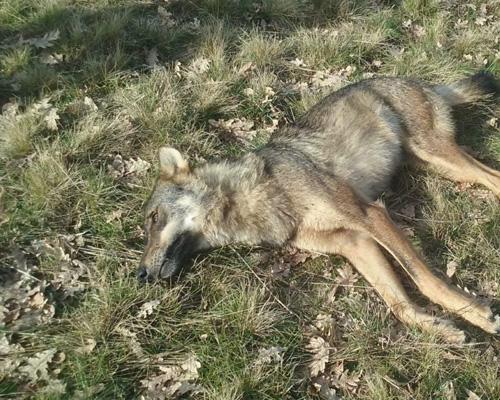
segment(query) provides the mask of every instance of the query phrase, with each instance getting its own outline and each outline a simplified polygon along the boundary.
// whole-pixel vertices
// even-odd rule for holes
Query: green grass
[[[306,372],[313,355],[307,350],[311,337],[322,337],[329,345],[329,358],[323,378],[333,378],[330,385],[342,399],[467,399],[471,390],[483,399],[500,399],[499,368],[500,342],[426,302],[406,280],[410,293],[431,312],[453,319],[475,341],[460,347],[444,344],[437,338],[400,324],[364,280],[332,292],[345,265],[341,258],[321,256],[297,266],[289,250],[225,248],[199,258],[192,269],[174,284],[139,285],[134,276],[144,243],[141,230],[143,206],[156,176],[156,149],[164,143],[182,150],[194,165],[229,155],[236,156],[267,141],[272,123],[288,124],[330,91],[344,85],[345,81],[322,87],[317,74],[340,75],[350,82],[376,75],[412,75],[437,83],[450,81],[482,68],[500,74],[498,32],[500,9],[494,0],[445,2],[436,0],[368,1],[269,0],[257,1],[206,0],[197,2],[110,0],[5,0],[0,6],[0,141],[0,316],[0,398],[68,399],[79,398],[113,399],[160,398],[144,392],[144,382],[194,357],[201,364],[190,382],[204,388],[193,399],[325,399]],[[458,186],[430,172],[414,168],[403,170],[386,202],[396,215],[406,203],[416,204],[416,215],[406,222],[414,231],[412,239],[432,266],[445,276],[447,263],[459,264],[450,281],[486,297],[498,297],[500,293],[500,221],[498,203],[478,186]],[[500,117],[500,108],[494,107],[483,117],[459,122],[458,140],[488,165],[500,168],[500,137],[497,124],[487,125],[486,120]],[[244,118],[253,122],[258,134],[249,141],[235,142],[219,137],[208,120]],[[146,172],[114,177],[109,170],[118,153],[126,163],[140,158],[152,164]],[[54,348],[57,354],[33,380],[21,372],[38,353]],[[271,267],[283,260],[291,265],[290,276],[273,275]],[[269,362],[258,361],[263,349],[281,348],[279,357]],[[334,323],[316,328],[318,314],[331,317]],[[59,37],[40,48],[44,35],[58,30]],[[143,306],[158,300],[149,315],[139,316]],[[155,66],[145,57],[156,48]],[[81,350],[90,340],[96,343],[90,351]],[[56,111],[55,127],[46,119]],[[172,15],[158,15],[159,5]],[[70,235],[82,235],[82,244]],[[354,376],[360,377],[352,384],[345,383]]]

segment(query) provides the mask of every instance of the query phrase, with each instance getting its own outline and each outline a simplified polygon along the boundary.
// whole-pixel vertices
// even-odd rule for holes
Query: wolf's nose
[[[142,283],[146,281],[148,276],[148,272],[146,268],[142,266],[138,268],[137,275],[137,279]]]

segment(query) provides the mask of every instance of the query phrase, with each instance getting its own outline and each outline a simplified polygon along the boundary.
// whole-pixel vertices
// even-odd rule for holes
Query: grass
[[[312,337],[322,336],[330,348],[325,376],[335,377],[331,386],[341,398],[378,399],[466,399],[472,391],[483,399],[500,399],[499,363],[500,341],[453,318],[475,341],[459,347],[441,343],[439,339],[400,324],[364,280],[333,290],[345,265],[341,258],[321,256],[298,265],[289,250],[225,248],[199,258],[178,283],[140,286],[134,276],[143,245],[141,208],[155,180],[157,148],[165,143],[184,151],[194,165],[229,155],[238,155],[267,141],[272,123],[287,124],[335,87],[316,82],[317,73],[340,74],[350,81],[378,75],[412,75],[437,83],[448,82],[484,67],[496,74],[500,72],[498,34],[500,11],[494,0],[444,2],[435,0],[371,1],[296,0],[258,1],[205,0],[200,2],[108,0],[6,0],[0,4],[0,107],[0,266],[0,397],[45,399],[162,397],[144,392],[144,385],[167,368],[178,368],[191,355],[200,363],[196,377],[188,380],[204,389],[191,397],[197,399],[309,399],[328,398],[306,371],[312,356],[307,347]],[[416,205],[416,215],[405,220],[428,262],[444,275],[451,260],[459,266],[449,281],[488,297],[500,295],[500,220],[497,202],[478,186],[458,186],[424,170],[406,169],[394,184],[386,203],[396,215],[406,203]],[[495,106],[485,118],[459,122],[458,140],[489,165],[500,168],[500,139],[497,122],[484,123],[500,113]],[[253,121],[258,134],[250,140],[234,143],[218,136],[208,121],[241,117]],[[32,379],[19,371],[43,350],[57,349],[57,354]],[[145,160],[153,166],[142,173],[121,174],[112,168],[117,153],[127,162]],[[441,315],[445,313],[422,299],[408,282],[412,295],[431,312]],[[280,347],[279,357],[268,362],[259,361],[263,351]],[[32,43],[57,30],[60,36],[42,48]],[[291,269],[288,277],[270,272],[282,260]],[[325,327],[313,327],[319,314],[334,319]],[[146,54],[156,48],[156,60],[148,65]],[[151,302],[157,302],[148,315],[139,314]],[[55,127],[48,122],[51,111],[58,114]]]

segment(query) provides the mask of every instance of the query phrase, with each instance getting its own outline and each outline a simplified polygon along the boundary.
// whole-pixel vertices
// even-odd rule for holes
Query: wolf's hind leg
[[[389,217],[385,209],[368,203],[365,209],[366,217],[362,229],[370,233],[374,239],[388,251],[394,257],[410,276],[424,295],[434,302],[453,312],[487,332],[496,334],[500,334],[500,317],[494,315],[488,306],[480,303],[476,298],[457,288],[450,286],[433,274],[408,241],[403,234]]]
[[[500,198],[500,172],[486,166],[465,152],[455,143],[444,139],[433,146],[429,146],[433,151],[416,148],[412,149],[412,153],[418,158],[434,167],[450,179],[460,182],[477,183],[482,184],[491,190],[496,196]]]
[[[397,276],[376,242],[366,233],[342,229],[334,232],[303,232],[297,236],[294,244],[300,248],[328,253],[340,254],[347,258],[364,277],[377,291],[398,319],[407,324],[419,326],[421,329],[437,333],[449,342],[460,343],[464,341],[465,337],[464,333],[449,322],[432,316],[428,314],[412,302],[405,291]]]

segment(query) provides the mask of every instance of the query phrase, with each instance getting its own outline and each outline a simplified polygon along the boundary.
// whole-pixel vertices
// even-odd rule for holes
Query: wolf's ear
[[[166,180],[175,180],[180,177],[190,172],[189,166],[186,160],[182,156],[179,151],[175,149],[166,147],[160,147],[159,152],[159,162],[160,166],[159,171],[159,178]]]

